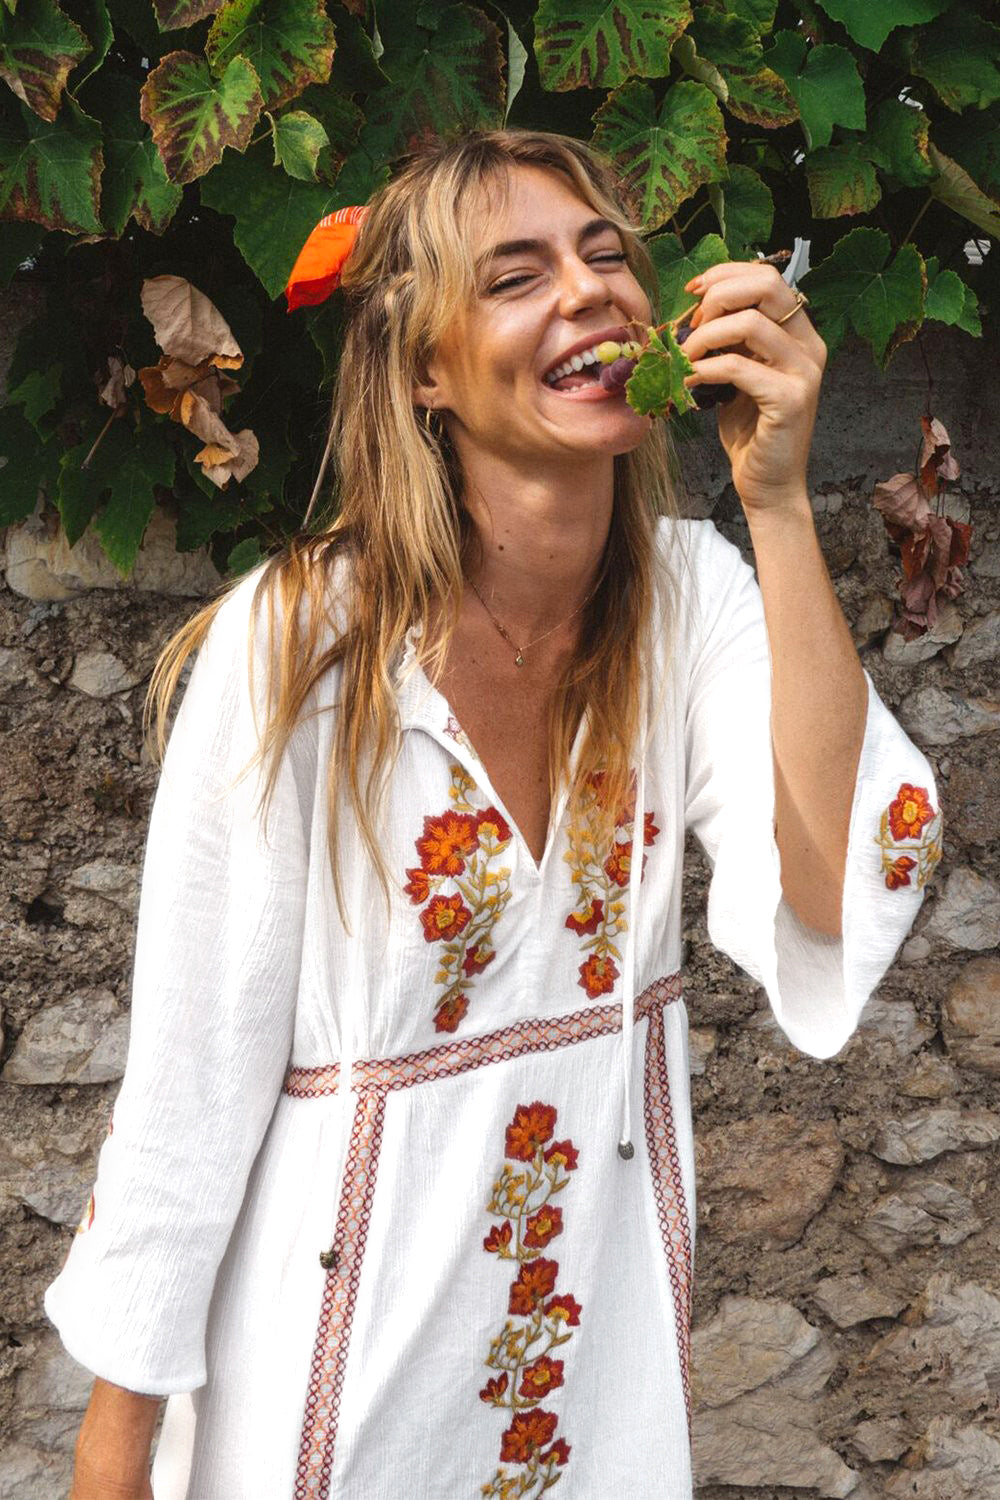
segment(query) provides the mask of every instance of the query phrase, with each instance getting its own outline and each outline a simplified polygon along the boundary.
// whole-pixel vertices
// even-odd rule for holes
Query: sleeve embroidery
[[[875,840],[881,850],[881,866],[887,888],[892,891],[911,885],[911,872],[916,870],[916,888],[921,888],[929,881],[941,856],[941,816],[931,805],[927,789],[903,782],[894,799],[881,815],[879,833]]]

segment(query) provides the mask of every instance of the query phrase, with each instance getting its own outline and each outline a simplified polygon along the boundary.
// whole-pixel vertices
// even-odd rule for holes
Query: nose
[[[568,318],[587,308],[612,303],[613,295],[606,279],[584,259],[573,252],[564,257],[560,270],[560,312]]]

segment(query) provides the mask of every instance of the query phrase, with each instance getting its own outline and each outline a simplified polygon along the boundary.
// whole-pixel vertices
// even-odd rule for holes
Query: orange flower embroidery
[[[494,960],[493,931],[511,896],[510,867],[497,863],[513,837],[508,823],[495,807],[474,808],[469,799],[476,786],[459,765],[452,764],[450,795],[454,806],[439,816],[423,818],[423,834],[414,841],[420,865],[406,870],[407,882],[402,889],[413,904],[424,908],[419,914],[426,942],[443,945],[434,982],[444,988],[435,1008],[434,1025],[437,1031],[454,1032],[468,1011],[468,993],[477,976]]]
[[[879,833],[875,840],[881,850],[881,866],[887,888],[893,890],[912,886],[911,871],[916,871],[916,888],[922,888],[930,878],[941,857],[941,814],[932,809],[927,789],[902,783],[895,798],[881,816]]]
[[[581,1306],[570,1294],[555,1294],[559,1263],[539,1253],[563,1230],[563,1211],[549,1201],[569,1184],[569,1172],[577,1167],[578,1153],[571,1140],[553,1141],[557,1110],[537,1100],[517,1107],[505,1134],[506,1161],[494,1185],[487,1211],[499,1221],[484,1240],[484,1250],[518,1262],[518,1272],[510,1288],[507,1319],[491,1344],[486,1366],[496,1373],[478,1394],[485,1404],[509,1409],[513,1417],[500,1442],[500,1467],[480,1492],[493,1500],[539,1496],[558,1482],[571,1450],[562,1438],[554,1440],[559,1416],[539,1406],[564,1384],[564,1362],[552,1352],[570,1340],[580,1321]]]
[[[565,857],[571,867],[573,884],[578,888],[578,901],[564,925],[586,941],[581,945],[586,956],[580,965],[578,983],[592,999],[613,992],[622,958],[616,939],[627,929],[626,896],[630,878],[635,830],[635,776],[625,805],[618,811],[612,846],[596,849],[596,819],[604,797],[604,772],[595,772],[588,779],[581,815],[569,828],[569,847]],[[652,847],[660,831],[652,812],[643,813],[643,848]],[[643,876],[647,857],[643,853]]]

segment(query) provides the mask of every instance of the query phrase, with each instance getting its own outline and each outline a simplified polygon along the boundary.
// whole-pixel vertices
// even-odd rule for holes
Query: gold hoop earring
[[[424,419],[423,424],[425,432],[429,440],[436,442],[440,440],[443,435],[443,420],[440,420],[439,425],[436,430],[433,424],[433,417],[441,415],[433,408],[428,407],[424,409]]]

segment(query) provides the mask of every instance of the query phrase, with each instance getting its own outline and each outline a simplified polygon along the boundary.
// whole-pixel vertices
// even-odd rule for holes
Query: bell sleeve
[[[867,673],[867,715],[851,810],[840,937],[829,937],[804,925],[783,897],[775,829],[774,773],[770,730],[771,666],[762,597],[754,573],[735,548],[708,521],[687,523],[687,615],[683,626],[691,642],[685,716],[686,826],[694,832],[712,867],[706,920],[711,941],[765,988],[777,1022],[796,1048],[819,1059],[836,1055],[854,1031],[864,1004],[888,968],[912,924],[923,899],[923,887],[940,855],[941,823],[931,767],[881,701]]]
[[[244,1195],[247,1179],[277,1100],[290,1051],[303,935],[309,823],[308,729],[297,729],[280,768],[265,830],[258,805],[261,780],[256,771],[238,779],[255,752],[266,701],[267,608],[261,606],[252,645],[248,637],[257,569],[223,602],[198,652],[170,738],[148,825],[136,935],[130,1041],[124,1078],[100,1156],[94,1192],[62,1270],[45,1295],[45,1308],[70,1355],[96,1375],[133,1391],[161,1396],[195,1389],[206,1381],[204,1333],[215,1277]],[[247,668],[254,652],[254,692],[251,700]]]

